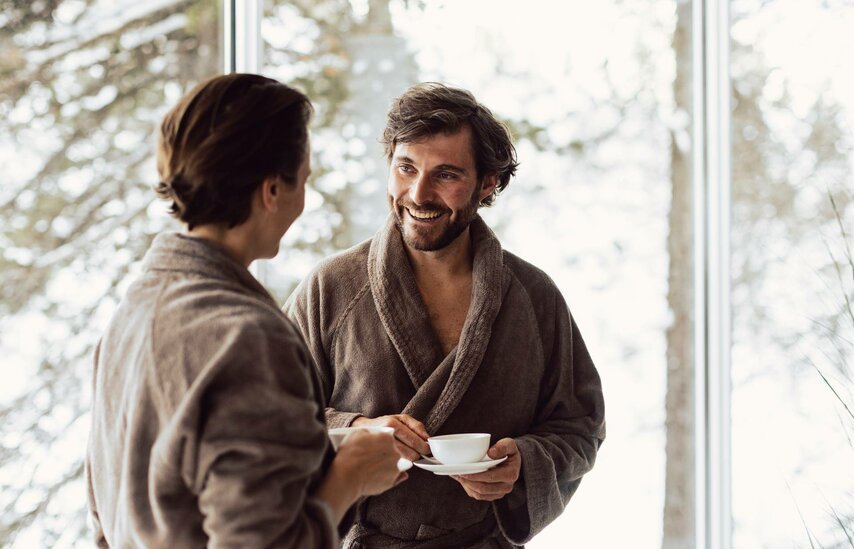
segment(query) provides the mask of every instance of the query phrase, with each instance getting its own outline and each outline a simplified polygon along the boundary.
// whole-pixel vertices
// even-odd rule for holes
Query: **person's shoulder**
[[[357,294],[368,282],[368,271],[367,264],[370,245],[369,239],[348,249],[338,252],[323,259],[316,265],[299,285],[295,291],[295,295],[308,294],[333,295],[344,297]]]
[[[185,309],[200,313],[217,312],[224,310],[242,311],[251,309],[258,299],[255,295],[250,294],[246,289],[235,282],[214,277],[187,275],[181,274],[162,281],[162,290],[158,297],[158,305],[161,310],[172,311]]]
[[[162,354],[191,357],[195,369],[211,367],[217,368],[250,367],[257,369],[271,369],[278,363],[280,367],[294,363],[307,363],[308,359],[303,339],[294,325],[278,307],[259,296],[237,292],[211,292],[208,296],[196,295],[191,299],[186,300],[184,305],[174,305],[162,310],[155,320],[153,332],[155,351]]]
[[[333,254],[321,260],[310,273],[309,277],[325,281],[356,277],[363,280],[367,278],[367,263],[371,239],[369,239],[349,248]]]
[[[279,338],[285,336],[296,337],[290,324],[276,306],[263,297],[247,290],[238,284],[213,278],[189,277],[165,285],[155,304],[157,330],[160,334],[196,330],[211,337],[224,337],[225,333],[242,338],[267,333]]]
[[[546,272],[529,262],[504,249],[504,264],[510,271],[514,279],[531,295],[532,299],[537,298],[553,297],[560,292],[557,286],[553,280]]]
[[[343,316],[353,309],[354,305],[370,294],[367,263],[371,240],[368,240],[324,259],[300,282],[284,305],[284,310],[288,316],[298,327],[305,337],[310,338],[311,331],[310,326],[314,324],[321,326],[321,331],[326,334],[331,334]]]
[[[516,291],[515,295],[526,301],[537,319],[543,337],[551,337],[546,334],[553,334],[552,328],[557,319],[566,317],[571,314],[568,304],[561,291],[552,278],[543,270],[513,254],[505,251],[504,263],[506,268],[511,272],[511,285],[515,285]]]
[[[196,386],[199,395],[210,390],[220,390],[235,391],[238,385],[259,382],[272,391],[282,391],[305,398],[311,398],[310,359],[303,340],[294,326],[277,308],[267,306],[263,300],[254,301],[248,296],[234,295],[226,299],[218,306],[206,306],[194,309],[192,314],[184,314],[181,325],[172,323],[157,328],[152,347],[154,364],[161,379],[180,379],[182,384]]]

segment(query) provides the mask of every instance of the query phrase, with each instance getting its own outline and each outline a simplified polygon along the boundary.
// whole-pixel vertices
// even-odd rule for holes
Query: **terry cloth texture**
[[[350,425],[355,418],[407,413],[424,423],[430,435],[466,432],[491,432],[493,444],[503,437],[514,437],[522,455],[522,472],[513,492],[493,504],[470,498],[456,481],[413,468],[408,481],[381,495],[367,499],[360,507],[357,522],[345,540],[344,547],[442,548],[447,547],[510,547],[524,544],[562,513],[584,474],[591,469],[605,434],[604,405],[600,379],[578,329],[559,290],[546,274],[503,249],[493,233],[478,216],[470,227],[474,254],[471,304],[458,346],[445,356],[427,316],[399,231],[391,215],[385,227],[368,241],[322,262],[291,296],[285,308],[305,337],[320,379],[327,404],[326,417],[330,428]]]
[[[142,275],[129,288],[96,350],[92,422],[86,467],[91,512],[99,547],[256,547],[337,548],[340,538],[327,505],[309,495],[329,456],[321,397],[303,340],[268,293],[248,271],[214,244],[175,233],[158,235],[145,258]]]

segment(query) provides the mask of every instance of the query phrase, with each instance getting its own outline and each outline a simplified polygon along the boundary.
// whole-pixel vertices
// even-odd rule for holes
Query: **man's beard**
[[[396,224],[405,242],[410,248],[421,251],[437,251],[443,249],[455,240],[469,227],[477,212],[479,204],[478,194],[480,190],[476,188],[468,205],[463,209],[458,211],[455,219],[451,219],[451,210],[434,204],[427,204],[416,206],[407,200],[398,202],[392,207],[396,220]],[[405,227],[404,217],[409,215],[405,212],[407,208],[416,212],[436,212],[447,215],[449,221],[441,232],[432,237],[422,233],[419,229],[410,228],[408,232]],[[437,227],[428,227],[422,231],[432,233],[436,231]]]

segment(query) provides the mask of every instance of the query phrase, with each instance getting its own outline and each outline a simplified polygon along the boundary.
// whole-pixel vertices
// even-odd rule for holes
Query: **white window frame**
[[[695,392],[695,546],[699,549],[732,549],[731,478],[731,399],[730,214],[731,167],[729,41],[730,17],[728,0],[692,0],[693,92],[693,168],[694,224]]]
[[[264,0],[222,0],[223,40],[223,73],[260,73],[263,59],[262,54],[261,23],[263,16],[263,6]],[[269,266],[267,261],[259,260],[252,263],[250,270],[262,283],[266,283],[269,276]]]
[[[228,73],[236,72],[259,73],[262,62],[261,24],[263,13],[263,0],[222,0],[224,39],[223,72]]]

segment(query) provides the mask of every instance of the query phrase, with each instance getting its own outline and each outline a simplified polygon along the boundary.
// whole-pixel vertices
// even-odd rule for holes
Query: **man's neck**
[[[473,257],[470,233],[468,228],[459,237],[443,249],[432,252],[413,250],[406,246],[420,295],[432,327],[444,354],[448,353],[459,343],[470,306],[472,285]]]
[[[406,245],[405,247],[417,281],[421,282],[430,280],[440,283],[448,280],[471,275],[472,271],[473,257],[470,232],[470,228],[466,228],[464,232],[446,247],[435,251],[422,251],[413,249]]]
[[[246,234],[245,227],[241,226],[231,229],[227,229],[221,226],[212,224],[208,224],[195,227],[186,233],[190,236],[206,240],[218,246],[224,250],[234,259],[246,267],[257,257],[251,245],[252,239]]]

